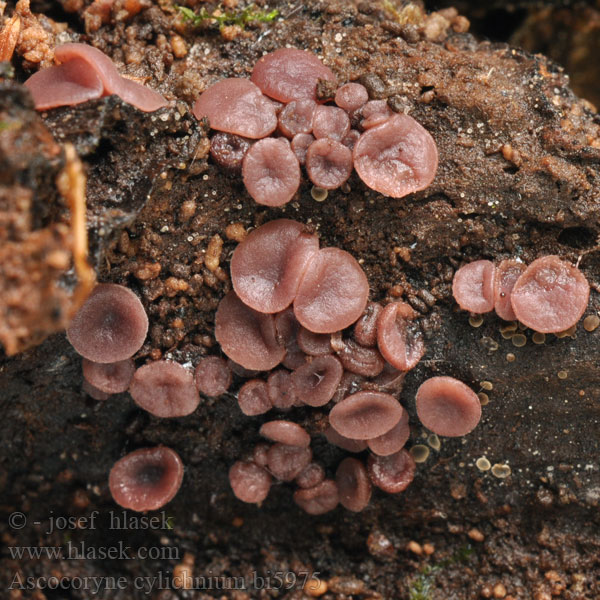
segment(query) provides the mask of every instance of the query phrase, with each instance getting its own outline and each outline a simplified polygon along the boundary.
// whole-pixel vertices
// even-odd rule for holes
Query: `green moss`
[[[206,8],[202,8],[198,14],[186,7],[177,6],[184,19],[193,26],[198,26],[206,22],[212,23],[216,23],[220,29],[228,26],[237,25],[243,28],[250,22],[271,22],[279,15],[279,11],[275,9],[268,12],[260,10],[253,4],[239,11],[216,11],[216,15],[207,11]]]

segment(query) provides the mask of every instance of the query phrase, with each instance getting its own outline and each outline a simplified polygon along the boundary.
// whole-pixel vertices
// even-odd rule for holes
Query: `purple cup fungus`
[[[511,304],[511,295],[514,285],[519,277],[525,269],[526,265],[515,260],[503,260],[496,268],[494,280],[494,309],[497,315],[501,318],[508,321],[512,321],[517,319]]]
[[[433,432],[441,436],[454,437],[463,436],[471,432],[479,423],[481,416],[481,403],[475,392],[461,381],[447,376],[438,376],[428,379],[419,386],[416,395],[416,408],[418,417],[423,425]]]
[[[299,133],[294,136],[291,142],[291,147],[297,158],[300,164],[300,165],[304,166],[306,161],[306,155],[309,147],[315,140],[314,136],[309,133]]]
[[[258,443],[254,448],[252,454],[252,461],[259,466],[263,467],[267,467],[268,461],[268,452],[271,446],[270,444],[266,443]]]
[[[312,125],[312,132],[315,138],[328,138],[338,141],[342,140],[348,133],[350,129],[350,120],[346,111],[338,107],[321,105],[315,108]]]
[[[356,110],[368,102],[369,98],[368,91],[362,84],[354,83],[346,83],[336,90],[335,101],[336,105],[348,112],[351,112]]]
[[[161,360],[144,365],[136,370],[129,388],[129,392],[136,404],[154,416],[164,418],[170,418],[186,416],[192,413],[199,406],[200,398],[194,380],[193,374],[179,363]]]
[[[278,115],[278,124],[280,132],[288,138],[293,138],[299,134],[310,134],[313,128],[313,117],[318,105],[314,100],[307,98],[295,100],[287,104]]]
[[[68,340],[79,354],[88,360],[99,363],[114,363],[131,358],[141,347],[148,331],[148,318],[140,300],[132,291],[123,286],[115,284],[98,284],[73,318],[66,331]]]
[[[303,352],[311,356],[320,356],[330,354],[333,352],[330,341],[332,337],[328,334],[314,333],[301,326],[300,327],[297,334],[297,339],[298,345]]]
[[[588,304],[590,288],[588,281],[578,268],[562,260],[556,254],[539,258],[531,263],[520,276],[514,285],[511,295],[512,307],[517,318],[523,324],[540,333],[557,333],[568,329],[576,324],[583,314]]]
[[[360,110],[361,119],[360,126],[365,130],[383,124],[396,114],[390,108],[385,100],[371,100],[364,105]]]
[[[332,335],[332,340],[331,344],[344,369],[352,373],[366,377],[375,377],[381,373],[385,365],[385,361],[377,349],[362,346],[351,339],[343,340],[341,332]]]
[[[362,391],[349,396],[334,406],[331,411],[329,417],[330,424],[338,433],[347,438],[361,440],[369,440],[387,433],[399,422],[403,414],[404,410],[397,400],[389,394],[373,391]]]
[[[293,304],[295,316],[302,326],[316,333],[332,333],[348,327],[360,317],[366,305],[369,292],[369,284],[362,269],[354,257],[348,253],[337,248],[326,248],[319,251],[311,260],[300,283],[296,297]]]
[[[273,406],[269,397],[268,386],[263,380],[257,379],[251,379],[244,384],[240,389],[238,393],[238,404],[242,412],[247,416],[256,416],[268,412]]]
[[[401,302],[395,302],[387,305],[379,315],[377,323],[377,337],[379,350],[384,358],[395,368],[401,371],[407,371],[415,367],[425,352],[425,348],[420,329],[414,322],[417,314],[408,304]]]
[[[285,138],[266,138],[257,142],[249,149],[244,158],[242,166],[242,174],[245,187],[252,198],[259,204],[274,207],[282,206],[291,200],[299,188],[301,178],[300,165],[296,156]]]
[[[45,110],[56,107],[77,104],[92,99],[114,94],[126,102],[145,112],[152,112],[167,105],[165,98],[154,90],[121,76],[110,58],[99,50],[89,45],[80,43],[68,43],[56,47],[54,51],[55,59],[62,64],[38,71],[24,83],[31,93],[37,110]]]
[[[375,347],[377,344],[377,324],[379,316],[383,308],[378,302],[369,302],[363,314],[355,324],[353,331],[353,336],[357,343],[364,347]]]
[[[339,465],[336,471],[335,479],[337,484],[339,496],[339,502],[347,509],[354,512],[360,512],[367,506],[370,500],[372,492],[372,486],[366,468],[360,460],[350,457],[343,460]]]
[[[135,371],[135,365],[132,359],[128,359],[113,363],[95,363],[84,358],[82,364],[82,368],[84,379],[94,388],[102,392],[109,394],[113,394],[125,392],[129,387]]]
[[[212,136],[210,143],[210,154],[213,159],[218,165],[227,170],[234,172],[240,172],[242,167],[243,159],[245,155],[251,146],[251,142],[240,136],[228,133],[219,132]]]
[[[144,448],[131,452],[116,462],[109,473],[109,488],[115,502],[124,508],[141,512],[159,509],[172,500],[180,488],[183,478],[184,467],[180,457],[174,450],[164,446],[159,446],[151,448]]]
[[[275,313],[283,310],[291,304],[296,296],[302,278],[311,260],[319,251],[319,240],[315,235],[309,234],[301,223],[287,219],[278,219],[267,223],[251,232],[236,248],[231,259],[231,278],[234,289],[239,298],[244,304],[261,313]]]
[[[253,503],[258,504],[265,500],[269,493],[272,481],[271,475],[262,467],[253,462],[243,461],[237,461],[231,467],[229,471],[229,481],[235,496],[240,500],[247,503]]]
[[[354,166],[359,176],[367,186],[385,195],[397,198],[403,197],[411,193],[425,189],[430,185],[436,174],[438,162],[438,154],[435,142],[427,130],[411,117],[403,114],[396,114],[384,123],[367,130],[361,135],[353,149]]]
[[[268,439],[274,442],[278,442],[289,446],[308,447],[310,444],[310,437],[304,428],[294,422],[283,420],[276,420],[264,423],[259,430],[259,434]]]
[[[296,397],[303,403],[310,406],[315,407],[323,406],[329,402],[333,396],[341,380],[343,372],[343,368],[338,359],[331,355],[316,356],[309,362],[295,370],[291,376],[291,381]]]
[[[267,371],[278,365],[284,357],[286,349],[280,346],[276,338],[274,319],[272,315],[259,313],[243,303],[234,291],[230,291],[220,302],[215,317],[215,337],[225,354],[244,368],[261,371]]]
[[[209,397],[217,397],[227,392],[232,382],[232,372],[224,358],[214,356],[202,358],[196,367],[194,374],[194,379],[197,390],[201,393]]]
[[[338,141],[328,138],[321,138],[312,143],[309,147],[306,154],[305,163],[307,173],[310,180],[313,184],[324,189],[336,189],[346,182],[352,172],[353,167],[351,150]]]
[[[370,450],[375,454],[381,456],[387,456],[396,453],[404,447],[410,436],[409,418],[408,413],[404,411],[400,420],[390,431],[378,437],[368,440],[367,444]]]
[[[416,465],[412,457],[406,450],[403,449],[398,452],[387,456],[380,456],[370,455],[368,459],[368,470],[369,476],[373,484],[387,493],[394,494],[404,491],[414,479]]]
[[[295,405],[296,397],[291,380],[291,374],[283,369],[270,372],[267,382],[267,389],[269,399],[274,408],[281,410],[288,410]]]
[[[293,446],[281,443],[275,443],[269,450],[267,454],[267,466],[272,475],[279,480],[284,481],[292,481],[301,473],[312,460],[312,452],[309,447]]]
[[[479,260],[464,265],[457,270],[453,278],[452,287],[453,296],[461,308],[475,314],[482,314],[494,310],[496,268],[492,262],[487,260]]]
[[[311,488],[321,483],[325,478],[325,472],[322,466],[313,462],[306,466],[303,470],[295,479],[295,483],[302,488]]]
[[[300,348],[297,342],[297,334],[301,326],[298,322],[291,307],[275,315],[276,336],[279,344],[284,347],[286,353],[282,362],[283,366],[293,370],[305,363],[306,357],[304,353]]]
[[[82,390],[88,395],[95,400],[100,401],[104,401],[111,397],[112,394],[103,391],[97,388],[84,379],[82,386]]]
[[[297,99],[308,98],[316,100],[316,90],[319,79],[335,82],[336,78],[332,71],[319,60],[315,55],[308,51],[294,48],[282,48],[261,57],[254,66],[250,79],[268,96],[282,102],[287,103]]]
[[[228,78],[219,81],[207,88],[196,101],[193,107],[193,114],[197,119],[208,118],[209,124],[212,129],[253,139],[265,138],[277,128],[277,117],[273,103],[263,95],[260,89],[248,79],[240,78]]]
[[[334,428],[330,426],[325,430],[324,435],[329,443],[352,453],[358,453],[364,451],[367,447],[367,441],[348,438],[338,433]]]
[[[338,488],[335,481],[326,479],[314,487],[296,490],[293,496],[294,502],[307,513],[313,515],[319,515],[327,513],[336,508],[339,502]]]

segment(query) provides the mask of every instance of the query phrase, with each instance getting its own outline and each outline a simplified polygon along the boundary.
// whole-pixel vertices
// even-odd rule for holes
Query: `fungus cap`
[[[245,383],[240,389],[238,393],[238,404],[242,412],[247,416],[256,416],[268,412],[272,407],[272,403],[269,396],[268,385],[263,380],[257,379],[251,379]]]
[[[319,242],[317,237],[308,233],[301,223],[288,219],[278,219],[264,224],[253,231],[236,247],[231,260],[231,279],[235,291],[242,302],[257,311],[265,313],[273,313],[281,311],[290,305],[296,296],[300,282],[313,256],[318,252]]]
[[[453,278],[452,287],[453,296],[461,308],[476,314],[488,313],[494,309],[496,268],[493,263],[487,260],[477,260],[464,265],[457,270]]]
[[[435,142],[427,130],[411,117],[403,114],[397,114],[385,122],[364,132],[355,144],[353,151],[354,166],[359,176],[367,186],[385,195],[399,198],[428,187],[435,177],[438,163],[438,154]]]
[[[333,353],[330,341],[331,337],[330,334],[321,334],[312,332],[301,326],[300,327],[297,334],[297,341],[299,346],[302,351],[311,356],[321,356]]]
[[[278,138],[266,138],[257,142],[249,149],[244,158],[242,166],[242,174],[245,187],[252,198],[259,204],[275,207],[284,205],[292,199],[299,187],[301,178],[300,165],[296,156],[289,143]]]
[[[368,101],[369,97],[367,89],[361,84],[351,82],[343,85],[336,91],[335,98],[336,105],[345,110],[351,112],[358,109]]]
[[[300,164],[304,166],[306,161],[306,155],[309,147],[315,140],[314,136],[309,133],[299,133],[293,137],[291,143],[291,147],[295,154]]]
[[[360,460],[350,457],[344,459],[337,468],[335,478],[338,489],[340,503],[347,509],[354,512],[360,512],[367,506],[370,500],[372,491],[372,486],[366,468]]]
[[[339,337],[339,343],[336,341],[335,350],[337,355],[343,367],[349,372],[368,377],[377,377],[383,370],[385,365],[385,361],[378,350],[374,348],[363,347],[352,339],[342,340],[340,332],[331,337]]]
[[[403,449],[398,452],[387,456],[380,456],[370,455],[368,459],[368,470],[369,476],[373,484],[388,493],[393,494],[403,492],[413,480],[416,468],[416,465],[413,458],[406,450]]]
[[[350,129],[350,120],[346,111],[338,107],[321,105],[314,110],[312,125],[312,132],[315,138],[329,138],[333,140],[340,141],[346,136]]]
[[[259,434],[272,441],[281,443],[292,446],[307,447],[310,445],[310,437],[304,428],[294,422],[283,420],[277,420],[264,423],[259,430]]]
[[[512,321],[517,319],[511,304],[511,298],[512,290],[517,280],[526,268],[524,263],[513,260],[503,260],[496,268],[494,282],[494,308],[497,315],[501,318],[508,321]]]
[[[336,82],[336,78],[332,71],[326,66],[313,54],[306,50],[291,48],[282,48],[261,57],[254,66],[250,79],[267,95],[277,100],[285,103],[302,98],[310,98],[316,101],[316,88],[319,79]]]
[[[354,338],[362,347],[373,347],[377,345],[377,322],[380,314],[383,308],[378,302],[369,302],[363,314],[357,322],[355,323],[353,333]]]
[[[364,105],[360,110],[360,114],[362,118],[360,124],[363,129],[366,130],[384,123],[396,114],[390,109],[386,100],[371,100]]]
[[[329,418],[331,426],[341,435],[352,439],[367,440],[383,435],[392,429],[400,420],[404,411],[402,407],[394,397],[385,393],[373,391],[362,391],[349,396],[334,406],[330,413]]]
[[[139,449],[128,454],[115,463],[109,474],[109,488],[115,502],[124,508],[141,512],[159,509],[173,499],[180,487],[183,479],[184,468],[180,456],[173,450],[164,446]]]
[[[269,450],[267,454],[267,465],[270,472],[278,479],[282,481],[291,481],[297,477],[312,460],[312,452],[309,447],[293,446],[281,443],[275,443]]]
[[[285,350],[277,341],[273,316],[255,311],[240,300],[234,291],[230,291],[220,302],[215,317],[215,337],[226,355],[246,369],[265,371],[272,369],[281,362],[285,354]]]
[[[313,462],[306,466],[303,470],[295,479],[295,482],[302,488],[311,488],[322,482],[325,478],[325,472],[322,466]]]
[[[218,165],[233,172],[237,172],[241,171],[244,156],[252,145],[246,138],[230,133],[219,132],[211,137],[210,144],[210,154]]]
[[[125,392],[129,387],[135,371],[135,365],[132,359],[128,359],[113,363],[95,363],[84,358],[82,362],[82,369],[84,378],[90,385],[99,390],[109,394],[113,394]]]
[[[211,356],[201,359],[196,368],[194,374],[194,380],[198,391],[207,396],[212,397],[217,397],[225,393],[231,385],[232,379],[232,373],[225,359],[215,356]]]
[[[387,456],[396,453],[404,447],[410,436],[409,418],[407,413],[404,409],[400,420],[391,430],[384,434],[375,438],[368,440],[367,444],[370,450],[375,454],[381,456]]]
[[[311,133],[313,126],[313,117],[318,105],[314,100],[307,98],[295,100],[287,104],[278,115],[278,121],[279,129],[287,138],[293,138],[297,135],[302,134],[306,135]]]
[[[132,291],[123,286],[115,284],[98,284],[73,318],[66,331],[68,340],[79,354],[91,361],[99,363],[113,363],[128,359],[140,349],[145,339],[148,328],[148,318],[140,300]]]
[[[291,381],[291,374],[287,371],[283,369],[279,369],[271,372],[268,377],[267,384],[268,396],[270,401],[275,408],[282,410],[287,410],[294,406],[296,400],[296,396]]]
[[[269,473],[263,468],[253,462],[241,461],[236,461],[229,470],[229,478],[230,484],[235,496],[241,501],[249,503],[259,503],[266,499],[270,490],[272,479]]]
[[[440,376],[430,378],[421,384],[417,391],[416,398],[416,408],[418,416],[423,425],[438,435],[453,437],[466,435],[476,427],[481,417],[481,403],[475,392],[461,381],[447,376]]]
[[[563,331],[575,325],[584,313],[588,303],[590,286],[586,278],[578,268],[562,260],[557,255],[548,255],[533,261],[518,278],[512,290],[511,301],[517,319],[526,326],[541,333],[555,333]]]
[[[338,188],[347,181],[352,172],[352,153],[350,149],[337,140],[328,138],[321,138],[313,142],[308,148],[305,159],[305,164],[308,176],[311,182],[315,185],[326,190]]]
[[[302,403],[315,407],[323,406],[329,402],[333,396],[341,380],[343,372],[342,366],[338,359],[331,355],[316,356],[312,361],[300,367],[293,372],[291,378],[292,385],[296,396]]]
[[[295,315],[301,325],[316,333],[333,333],[351,325],[360,317],[367,303],[369,288],[367,279],[362,269],[354,257],[348,253],[337,248],[326,248],[319,251],[311,260],[300,283],[293,305]]]
[[[273,132],[277,126],[277,117],[273,103],[263,95],[260,89],[248,79],[240,78],[226,78],[215,83],[205,90],[196,101],[193,107],[193,113],[197,120],[207,116],[211,128],[220,131],[254,139],[264,138]]]
[[[326,479],[317,485],[311,488],[297,490],[293,496],[294,502],[307,513],[313,515],[320,515],[328,512],[332,510],[338,505],[339,501],[338,489],[335,481]]]
[[[199,404],[200,398],[194,382],[193,374],[179,363],[161,360],[144,365],[136,370],[129,388],[129,392],[136,404],[156,417],[169,418],[186,416],[192,413]]]

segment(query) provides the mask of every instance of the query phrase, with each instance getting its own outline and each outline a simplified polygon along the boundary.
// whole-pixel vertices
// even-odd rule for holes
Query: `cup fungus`
[[[310,444],[310,437],[304,428],[294,422],[283,420],[277,420],[264,423],[259,430],[259,434],[273,442],[277,442],[291,446],[308,447]]]
[[[425,352],[425,348],[420,330],[413,322],[416,317],[416,313],[408,304],[401,302],[395,302],[387,305],[380,313],[377,322],[377,335],[378,347],[382,355],[392,366],[401,371],[407,371],[415,367]]]
[[[240,136],[228,133],[219,132],[212,136],[210,144],[210,155],[216,163],[225,169],[234,172],[240,172],[242,167],[243,159],[252,144],[247,139]]]
[[[277,117],[273,103],[263,95],[260,89],[248,79],[240,78],[228,78],[217,82],[205,90],[195,102],[193,109],[194,116],[198,119],[207,117],[211,128],[216,130],[241,136],[252,139],[258,139],[266,137],[277,128]]]
[[[156,417],[166,418],[181,417],[191,414],[198,406],[200,398],[194,382],[193,374],[179,363],[161,360],[144,365],[136,370],[129,388],[129,392],[136,404]]]
[[[252,454],[252,461],[259,466],[266,467],[268,463],[268,452],[271,446],[267,443],[258,443],[254,448]]]
[[[338,359],[331,355],[316,356],[312,361],[301,366],[292,373],[291,380],[296,397],[305,404],[315,407],[323,406],[329,402],[333,396],[340,382],[343,372],[342,366]]]
[[[364,313],[354,325],[353,334],[355,340],[363,347],[373,347],[377,345],[377,324],[379,316],[383,308],[378,302],[370,302],[365,309]]]
[[[350,129],[350,120],[346,111],[338,107],[321,105],[315,108],[312,125],[312,132],[315,138],[328,138],[334,140],[340,141],[346,136]]]
[[[210,397],[216,397],[220,396],[226,392],[230,386],[232,381],[232,373],[227,363],[223,358],[215,356],[202,358],[196,367],[194,374],[195,385],[199,392]]]
[[[267,382],[267,388],[269,400],[274,407],[281,410],[287,410],[296,404],[296,396],[291,381],[291,374],[283,369],[270,372]]]
[[[375,454],[381,456],[387,456],[396,453],[404,447],[410,436],[410,431],[408,413],[404,410],[400,421],[388,432],[378,437],[368,440],[367,444],[370,450]]]
[[[317,485],[313,487],[305,489],[300,489],[295,492],[293,497],[296,504],[300,507],[307,513],[313,515],[320,515],[331,511],[338,505],[339,501],[338,489],[335,481],[326,479]]]
[[[531,263],[520,276],[514,285],[511,295],[512,308],[518,320],[535,331],[543,333],[557,333],[573,327],[584,313],[589,299],[589,283],[579,269],[553,255],[539,258]]]
[[[229,470],[229,478],[230,484],[235,496],[243,502],[252,503],[260,503],[265,500],[269,493],[272,481],[271,475],[263,468],[253,462],[241,461],[236,461]]]
[[[420,385],[417,391],[416,398],[416,408],[418,416],[423,425],[436,434],[451,437],[463,436],[471,432],[479,423],[481,416],[481,404],[477,395],[468,386],[454,378],[445,376],[431,377]]]
[[[359,110],[361,118],[360,125],[364,131],[366,130],[384,123],[394,116],[394,112],[390,108],[385,100],[370,100]]]
[[[272,404],[269,395],[268,387],[266,383],[259,379],[251,379],[244,384],[240,389],[238,393],[238,403],[241,410],[246,416],[254,416],[266,413],[272,408]]]
[[[312,332],[305,328],[300,326],[297,335],[297,341],[299,346],[302,351],[311,356],[320,356],[333,353],[330,341],[331,337],[329,334],[321,334]]]
[[[125,508],[141,512],[159,509],[173,499],[182,484],[184,467],[180,457],[174,450],[164,446],[157,447],[139,449],[128,454],[115,463],[109,474],[109,488],[116,503]]]
[[[496,270],[494,265],[491,261],[485,260],[479,260],[464,265],[457,270],[453,278],[452,287],[453,296],[461,308],[476,314],[488,313],[494,309],[495,299],[495,284]]]
[[[260,370],[270,370],[281,362],[285,354],[285,349],[276,340],[274,319],[272,315],[260,313],[245,305],[232,290],[220,301],[215,318],[215,337],[227,356],[247,369]]]
[[[91,397],[95,400],[100,401],[104,401],[108,399],[112,394],[103,391],[97,388],[84,379],[82,386],[82,390]]]
[[[311,260],[300,283],[293,305],[295,315],[301,325],[316,333],[332,333],[348,327],[358,319],[366,306],[369,290],[367,278],[357,261],[348,253],[337,248],[326,248],[319,251]]]
[[[278,479],[282,481],[292,481],[299,475],[312,460],[312,452],[309,447],[293,446],[281,443],[275,443],[269,450],[267,454],[267,465],[270,472]]]
[[[314,462],[308,465],[303,470],[295,479],[295,481],[300,488],[311,488],[322,482],[325,478],[325,472],[322,466]]]
[[[113,363],[95,363],[84,358],[82,364],[83,375],[85,380],[96,389],[108,394],[114,394],[124,392],[128,389],[135,371],[135,365],[132,359],[128,359]]]
[[[257,142],[249,149],[244,158],[242,166],[242,174],[245,187],[252,198],[259,204],[273,207],[282,206],[292,199],[299,187],[301,175],[299,162],[289,143],[277,138],[266,138]]]
[[[342,340],[341,333],[332,335],[332,339],[337,339],[334,348],[337,355],[343,367],[349,372],[368,377],[375,377],[383,371],[385,365],[385,361],[377,349],[364,347],[350,339],[346,340]]]
[[[416,465],[413,458],[406,450],[403,449],[398,452],[387,456],[380,456],[370,455],[368,459],[368,470],[369,476],[373,484],[388,493],[393,494],[399,493],[405,490],[413,480],[416,468]]]
[[[316,88],[319,79],[335,82],[336,78],[331,70],[322,63],[315,55],[308,51],[294,48],[281,48],[260,58],[254,66],[250,79],[261,89],[263,93],[279,101],[286,103],[297,99],[306,98],[316,100]]]
[[[294,136],[291,142],[291,147],[295,154],[300,164],[300,165],[304,166],[306,161],[306,155],[309,147],[315,140],[314,136],[309,133],[299,133]]]
[[[411,117],[403,114],[397,114],[385,122],[364,132],[357,141],[353,151],[354,166],[359,176],[367,186],[383,194],[396,198],[400,198],[428,187],[434,179],[438,163],[438,154],[435,142],[427,130]]]
[[[306,168],[310,181],[315,185],[326,190],[338,188],[347,181],[352,172],[352,154],[351,150],[340,142],[329,138],[321,138],[312,143],[309,147],[306,154],[305,161]]]
[[[293,138],[299,134],[310,134],[313,128],[313,117],[318,105],[314,100],[307,98],[295,100],[287,104],[278,115],[278,126],[282,134],[289,138]]]
[[[336,91],[335,98],[336,105],[349,112],[355,111],[368,102],[369,98],[367,89],[361,84],[351,82],[343,85]]]
[[[39,71],[30,77],[25,83],[32,95],[37,110],[45,110],[56,107],[77,104],[91,99],[114,94],[118,95],[122,100],[145,112],[151,112],[168,105],[163,96],[147,87],[121,76],[109,57],[99,50],[89,45],[80,43],[68,43],[55,47],[54,52],[55,59],[62,64]]]
[[[231,279],[235,291],[242,302],[257,311],[264,313],[273,313],[281,311],[290,305],[296,296],[300,283],[310,261],[319,250],[319,242],[317,237],[308,233],[301,223],[287,219],[278,219],[267,223],[251,232],[236,248],[231,259]]]
[[[148,318],[139,298],[128,288],[115,284],[98,284],[76,314],[67,329],[67,338],[79,354],[88,360],[98,363],[114,363],[128,359],[140,349],[145,339],[148,328]]]
[[[334,406],[329,415],[330,424],[338,433],[347,438],[361,440],[369,440],[387,433],[399,422],[403,414],[404,410],[397,400],[389,394],[373,391],[362,391],[349,396]]]
[[[337,485],[339,497],[339,502],[347,509],[354,512],[360,512],[367,506],[370,500],[372,491],[372,486],[366,468],[360,460],[350,457],[344,459],[340,464],[337,469],[335,478]]]
[[[497,315],[501,318],[508,321],[512,321],[517,319],[511,304],[511,295],[514,285],[521,274],[525,270],[526,265],[515,260],[504,260],[496,267],[494,282],[494,308]]]

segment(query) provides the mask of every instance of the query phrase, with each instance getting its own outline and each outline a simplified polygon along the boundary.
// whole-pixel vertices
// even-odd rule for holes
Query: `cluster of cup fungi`
[[[140,300],[129,288],[114,284],[98,284],[66,330],[68,339],[83,359],[84,388],[95,400],[128,390],[136,404],[158,418],[189,416],[199,405],[201,396],[220,397],[232,386],[232,372],[246,380],[237,393],[238,406],[246,416],[259,416],[273,409],[288,413],[299,407],[329,407],[328,426],[323,432],[328,442],[352,453],[369,452],[366,463],[354,457],[345,457],[329,479],[324,467],[313,460],[310,433],[289,418],[265,421],[258,432],[267,441],[258,443],[248,459],[236,461],[228,473],[235,496],[248,503],[262,503],[274,480],[297,483],[294,501],[309,514],[323,514],[341,504],[350,511],[361,511],[368,505],[374,485],[391,494],[402,492],[413,480],[416,463],[404,447],[410,436],[408,413],[398,400],[406,373],[418,363],[426,350],[413,308],[401,301],[384,305],[368,301],[369,285],[361,266],[349,253],[337,248],[319,248],[319,239],[296,220],[278,219],[253,230],[232,254],[231,267],[232,290],[222,299],[216,313],[215,336],[228,360],[220,356],[203,357],[193,372],[177,362],[160,360],[136,368],[133,357],[141,347],[148,331],[148,319]],[[209,87],[194,104],[193,113],[216,131],[211,138],[211,157],[228,172],[241,172],[248,194],[259,204],[281,207],[298,192],[302,165],[315,188],[325,191],[343,186],[354,168],[364,183],[380,193],[398,198],[426,188],[435,176],[438,158],[435,141],[412,117],[392,112],[385,101],[369,99],[367,88],[355,82],[336,87],[334,73],[310,52],[286,47],[261,57],[248,78],[227,78]],[[515,260],[503,260],[497,267],[485,259],[462,266],[454,275],[453,294],[460,307],[476,315],[494,310],[502,319],[517,320],[539,332],[559,332],[574,325],[586,309],[590,286],[579,270],[556,256],[545,256],[527,266]],[[143,111],[154,111],[168,104],[159,93],[123,78],[105,54],[84,44],[65,44],[54,51],[61,64],[36,73],[26,83],[40,111],[114,94]],[[118,461],[109,474],[109,488],[117,504],[139,512],[160,508],[174,497],[183,481],[183,462],[176,452],[164,446],[135,450]],[[416,414],[426,429],[443,436],[463,436],[474,429],[482,416],[480,399],[467,385],[451,377],[437,376],[423,382],[416,393]]]

